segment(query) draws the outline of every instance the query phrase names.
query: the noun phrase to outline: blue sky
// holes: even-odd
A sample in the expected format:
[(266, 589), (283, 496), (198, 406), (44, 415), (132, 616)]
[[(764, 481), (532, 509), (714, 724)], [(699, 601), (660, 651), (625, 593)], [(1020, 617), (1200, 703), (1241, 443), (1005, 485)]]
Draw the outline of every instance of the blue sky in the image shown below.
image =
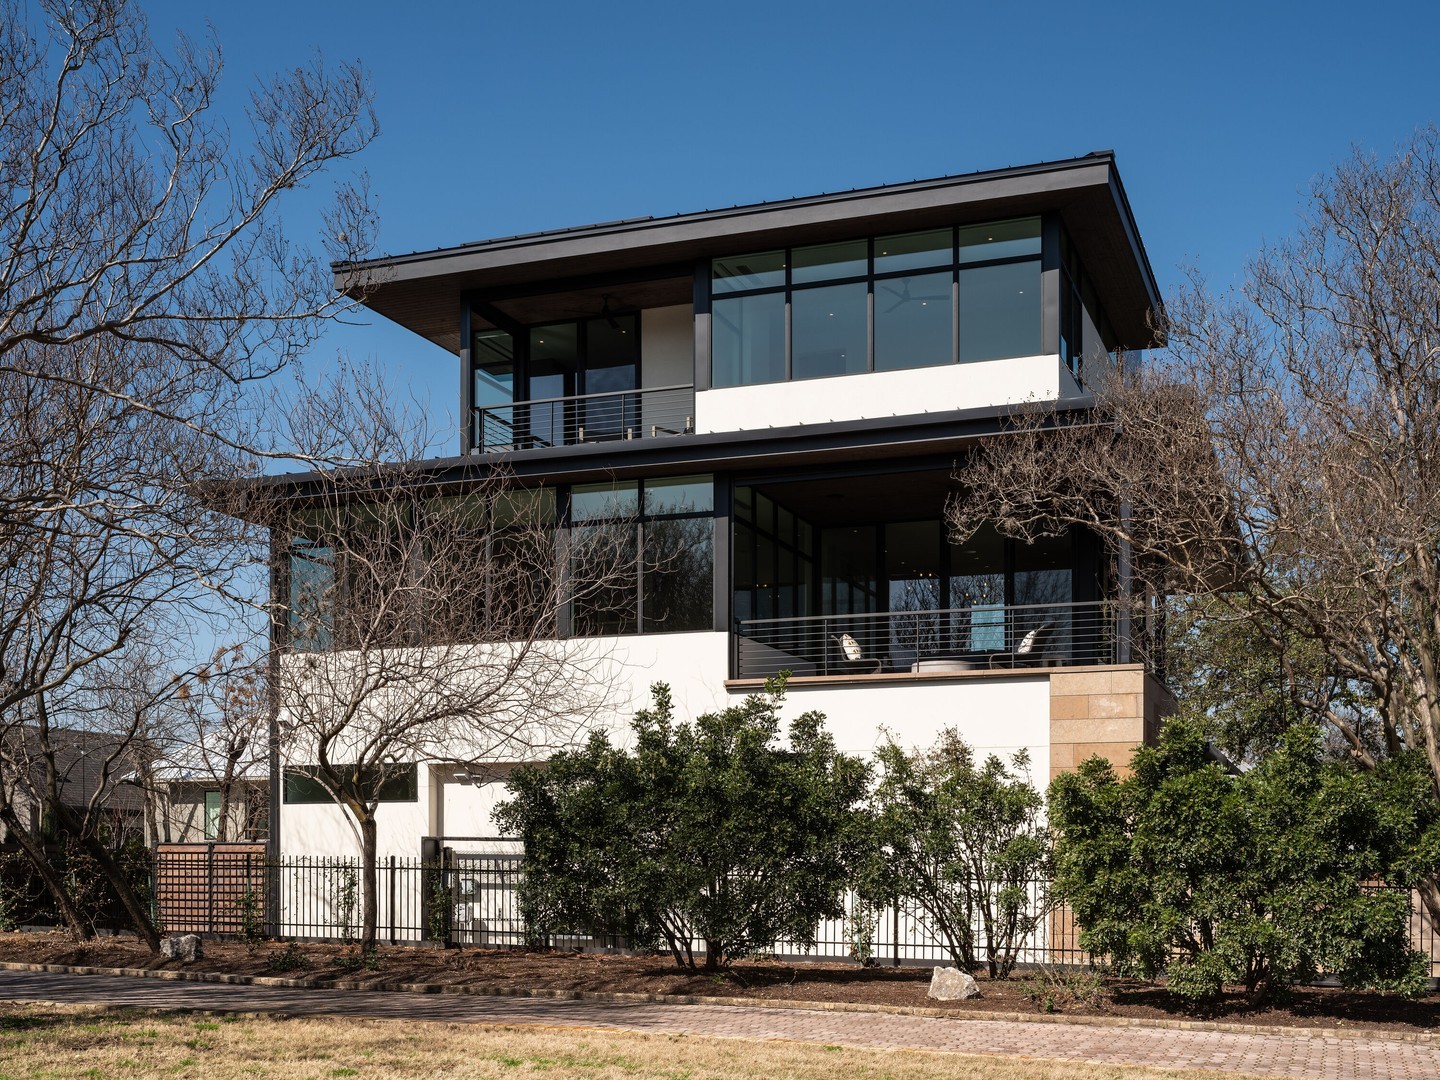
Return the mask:
[[(372, 71), (383, 135), (362, 158), (381, 206), (381, 249), (401, 253), (507, 234), (648, 214), (657, 215), (1073, 156), (1113, 148), (1152, 261), (1167, 289), (1183, 264), (1196, 263), (1217, 286), (1233, 281), (1257, 246), (1292, 229), (1301, 194), (1315, 176), (1358, 145), (1384, 153), (1440, 113), (1433, 61), (1440, 11), (1433, 3), (1254, 2), (1065, 4), (1045, 2), (725, 3), (392, 3), (249, 0), (241, 5), (153, 0), (145, 5), (158, 40), (176, 26), (200, 34), (212, 22), (226, 55), (228, 92), (238, 95), (259, 74), (301, 62), (314, 47), (334, 61), (358, 58)], [(381, 358), (445, 427), (458, 405), (457, 360), (375, 315), (358, 326), (336, 327), (317, 350), (316, 364), (340, 352)], [(298, 234), (313, 228), (312, 205), (302, 200), (292, 222)]]

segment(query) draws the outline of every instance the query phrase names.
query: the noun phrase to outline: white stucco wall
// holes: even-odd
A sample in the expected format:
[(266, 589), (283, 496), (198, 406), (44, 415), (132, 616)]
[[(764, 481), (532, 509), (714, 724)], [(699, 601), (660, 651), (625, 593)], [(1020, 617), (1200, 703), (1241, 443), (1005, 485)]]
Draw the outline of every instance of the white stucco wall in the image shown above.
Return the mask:
[(984, 361), (890, 372), (872, 372), (797, 381), (704, 390), (696, 393), (696, 430), (701, 433), (747, 430), (969, 409), (1031, 401), (1054, 401), (1073, 392), (1073, 382), (1062, 381), (1063, 364), (1056, 355)]
[[(812, 709), (822, 711), (841, 751), (868, 757), (882, 740), (881, 728), (889, 729), (903, 746), (929, 745), (943, 726), (954, 726), (981, 756), (994, 752), (1007, 757), (1022, 746), (1030, 748), (1032, 775), (1042, 783), (1049, 770), (1049, 684), (1044, 674), (999, 678), (913, 681), (790, 687), (784, 709), (787, 720)], [(659, 680), (670, 684), (677, 716), (683, 720), (741, 701), (744, 691), (727, 691), (728, 634), (703, 632), (593, 639), (574, 644), (586, 650), (583, 668), (604, 683), (604, 704), (575, 730), (578, 739), (593, 725), (604, 726), (619, 745), (628, 743), (630, 718), (650, 702), (650, 686)], [(504, 779), (515, 762), (493, 754), (474, 767), (426, 762), (418, 767), (418, 798), (414, 803), (382, 803), (377, 814), (380, 857), (416, 858), (423, 835), (494, 836), (493, 805), (505, 796)], [(341, 810), (331, 805), (283, 804), (280, 841), (285, 855), (355, 855), (359, 845)], [(452, 756), (464, 757), (464, 748), (456, 745)]]
[[(281, 803), (281, 845), (283, 857), (359, 856), (360, 848), (358, 837), (344, 811), (332, 804), (303, 804)], [(417, 799), (413, 802), (386, 802), (380, 804), (377, 813), (377, 849), (382, 860), (391, 855), (406, 858), (419, 858), (421, 837), (432, 834), (434, 822), (432, 806), (436, 793), (431, 767), (422, 763), (417, 769)]]
[(942, 728), (953, 726), (981, 758), (993, 753), (1007, 759), (1022, 747), (1030, 750), (1030, 776), (1042, 785), (1049, 776), (1050, 691), (1048, 675), (1040, 674), (1008, 678), (860, 685), (789, 687), (784, 712), (787, 719), (810, 710), (822, 711), (841, 751), (868, 758), (884, 740), (883, 729), (888, 730), (902, 746), (916, 748), (931, 745)]

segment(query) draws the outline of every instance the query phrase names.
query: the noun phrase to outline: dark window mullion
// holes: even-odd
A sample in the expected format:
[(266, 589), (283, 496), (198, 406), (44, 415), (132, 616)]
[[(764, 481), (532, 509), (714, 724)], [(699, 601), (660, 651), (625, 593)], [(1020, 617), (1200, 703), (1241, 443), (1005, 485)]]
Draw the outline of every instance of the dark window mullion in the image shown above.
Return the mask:
[(873, 235), (867, 239), (867, 265), (866, 288), (867, 323), (866, 371), (871, 373), (875, 372), (875, 329), (876, 325), (875, 310), (875, 272), (874, 253), (875, 243)]

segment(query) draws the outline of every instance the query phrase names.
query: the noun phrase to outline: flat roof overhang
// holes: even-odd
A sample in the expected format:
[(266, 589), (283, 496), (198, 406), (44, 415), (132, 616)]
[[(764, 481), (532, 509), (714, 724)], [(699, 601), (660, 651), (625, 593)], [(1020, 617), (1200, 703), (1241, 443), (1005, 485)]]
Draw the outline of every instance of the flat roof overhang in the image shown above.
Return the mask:
[(1151, 347), (1155, 335), (1147, 316), (1160, 308), (1159, 291), (1110, 151), (1067, 160), (659, 218), (640, 218), (478, 242), (445, 249), (335, 265), (336, 287), (373, 310), (458, 354), (461, 304), (467, 296), (513, 299), (529, 294), (586, 291), (596, 311), (607, 280), (647, 283), (652, 299), (631, 301), (636, 307), (690, 301), (694, 263), (727, 254), (1051, 212), (1058, 213), (1093, 281), (1117, 334), (1127, 349)]

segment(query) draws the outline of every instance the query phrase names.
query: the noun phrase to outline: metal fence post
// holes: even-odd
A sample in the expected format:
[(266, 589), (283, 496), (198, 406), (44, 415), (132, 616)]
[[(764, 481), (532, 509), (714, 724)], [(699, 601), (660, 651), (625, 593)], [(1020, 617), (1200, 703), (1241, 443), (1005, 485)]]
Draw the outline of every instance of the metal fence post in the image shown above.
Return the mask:
[(214, 861), (215, 849), (214, 843), (207, 845), (207, 884), (206, 888), (207, 908), (207, 933), (214, 934)]
[(396, 944), (396, 857), (392, 853), (388, 858), (388, 909), (389, 941), (392, 946)]
[(892, 915), (892, 966), (899, 967), (901, 963), (900, 948), (900, 901), (898, 896), (893, 900)]

